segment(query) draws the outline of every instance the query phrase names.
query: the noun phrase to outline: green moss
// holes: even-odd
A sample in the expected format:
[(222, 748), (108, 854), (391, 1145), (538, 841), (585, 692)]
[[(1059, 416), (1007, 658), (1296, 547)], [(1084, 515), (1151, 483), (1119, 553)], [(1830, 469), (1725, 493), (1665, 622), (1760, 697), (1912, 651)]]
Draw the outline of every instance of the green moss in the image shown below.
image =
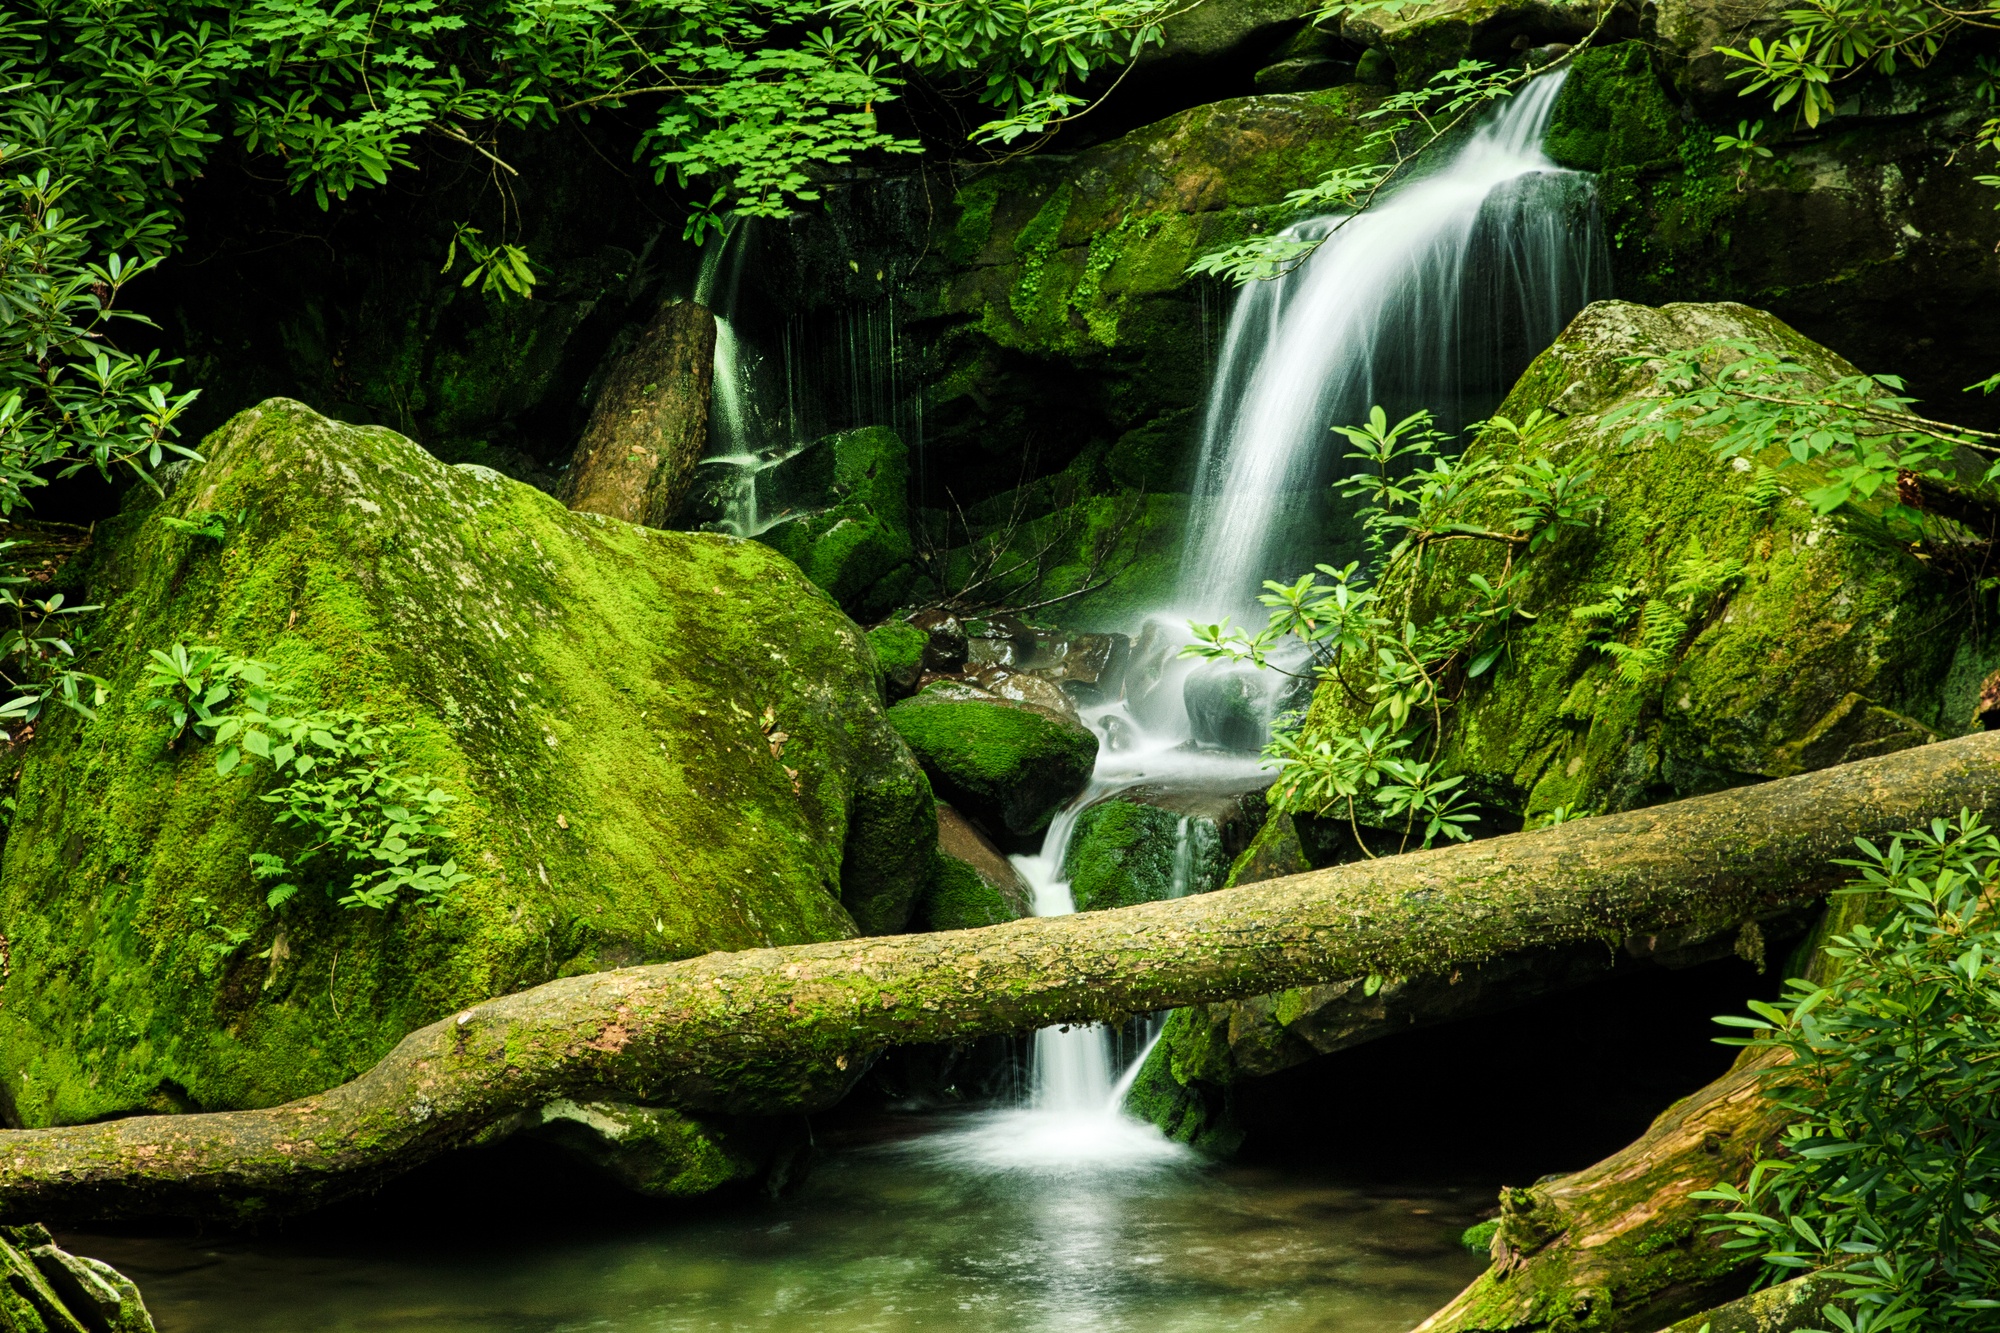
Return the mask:
[[(212, 437), (170, 502), (100, 526), (91, 591), (107, 604), (88, 669), (111, 680), (111, 699), (95, 721), (56, 716), (27, 755), (0, 877), (0, 922), (13, 962), (0, 1002), (0, 1083), (23, 1123), (73, 1122), (143, 1110), (265, 1106), (335, 1085), (366, 1069), (405, 1033), (473, 1001), (567, 974), (708, 952), (847, 936), (860, 915), (875, 929), (897, 929), (928, 869), (928, 787), (884, 718), (860, 631), (788, 563), (755, 542), (644, 529), (581, 513), (483, 469), (445, 467), (388, 430), (340, 426), (286, 400), (269, 401)], [(254, 765), (222, 778), (197, 744), (168, 750), (166, 722), (142, 706), (145, 652), (177, 642), (212, 642), (267, 662), (304, 706), (360, 708), (405, 727), (403, 756), (459, 798), (446, 814), (451, 853), (473, 878), (439, 911), (340, 911), (314, 886), (273, 918), (248, 874), (248, 857), (273, 837)], [(248, 514), (223, 545), (173, 532), (160, 519), (195, 509)], [(206, 947), (212, 923), (251, 931), (247, 945), (219, 959)]]
[(940, 850), (936, 855), (931, 880), (920, 899), (916, 919), (922, 929), (934, 931), (966, 929), (998, 924), (1016, 919), (1016, 914), (1004, 895), (969, 864)]
[(922, 693), (889, 708), (888, 719), (907, 743), (941, 795), (955, 806), (1016, 834), (1027, 835), (1044, 829), (1057, 809), (1086, 783), (1096, 760), (1098, 741), (1088, 729), (1033, 708), (980, 701), (953, 701)]
[(1483, 1255), (1489, 1253), (1492, 1240), (1499, 1229), (1500, 1224), (1497, 1218), (1475, 1224), (1464, 1230), (1460, 1237), (1460, 1245), (1469, 1252)]
[(929, 641), (928, 633), (904, 621), (889, 621), (868, 631), (866, 636), (892, 698), (904, 697), (913, 692), (922, 670), (923, 656)]
[(1544, 139), (1544, 150), (1560, 165), (1586, 171), (1659, 168), (1677, 165), (1680, 146), (1688, 130), (1662, 87), (1646, 43), (1631, 41), (1582, 51), (1573, 59)]
[[(1964, 597), (1883, 533), (1879, 520), (1860, 508), (1817, 519), (1799, 497), (1820, 475), (1806, 466), (1778, 474), (1786, 493), (1768, 507), (1745, 499), (1753, 474), (1718, 461), (1703, 430), (1623, 441), (1623, 427), (1602, 427), (1599, 416), (1654, 386), (1646, 371), (1619, 362), (1634, 346), (1689, 347), (1723, 336), (1747, 337), (1833, 375), (1843, 364), (1768, 315), (1735, 306), (1647, 308), (1606, 303), (1591, 308), (1522, 378), (1500, 413), (1518, 421), (1536, 408), (1558, 407), (1566, 419), (1547, 446), (1556, 457), (1591, 457), (1606, 509), (1593, 529), (1573, 532), (1530, 564), (1523, 580), (1523, 607), (1536, 618), (1515, 632), (1500, 667), (1465, 690), (1442, 761), (1532, 821), (1563, 805), (1578, 813), (1623, 809), (1873, 754), (1964, 730), (1968, 721), (1947, 709), (1943, 685), (1968, 623)], [(1740, 560), (1743, 576), (1696, 614), (1683, 643), (1665, 669), (1633, 681), (1592, 640), (1592, 624), (1570, 614), (1615, 586), (1643, 586), (1646, 596), (1662, 596), (1674, 566), (1697, 542), (1710, 558)], [(1414, 590), (1421, 616), (1444, 606), (1472, 572), (1497, 573), (1498, 561), (1465, 545), (1442, 555)], [(1314, 702), (1315, 723), (1339, 726), (1344, 703), (1323, 688)], [(1467, 456), (1506, 463), (1515, 445), (1487, 436)]]
[(1077, 910), (1084, 911), (1130, 906), (1217, 887), (1223, 872), (1220, 839), (1212, 823), (1182, 816), (1156, 806), (1115, 799), (1093, 805), (1079, 816), (1063, 865)]

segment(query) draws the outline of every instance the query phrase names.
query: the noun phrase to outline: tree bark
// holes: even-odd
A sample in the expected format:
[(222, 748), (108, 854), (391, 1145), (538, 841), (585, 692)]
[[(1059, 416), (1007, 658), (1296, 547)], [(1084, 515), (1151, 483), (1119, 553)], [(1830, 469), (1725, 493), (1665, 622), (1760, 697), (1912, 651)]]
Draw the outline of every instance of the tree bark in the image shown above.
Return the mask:
[(369, 1072), (333, 1090), (268, 1110), (158, 1117), (0, 1133), (0, 1215), (17, 1217), (248, 1216), (303, 1209), (367, 1187), (446, 1151), (506, 1132), (511, 1115), (558, 1098), (631, 1100), (693, 1111), (768, 1112), (821, 1103), (880, 1048), (1095, 1020), (1366, 975), (1422, 976), (1565, 942), (1723, 929), (1818, 896), (1845, 876), (1834, 863), (1858, 835), (1878, 838), (1959, 811), (2000, 809), (2000, 735), (1982, 733), (1803, 776), (1562, 826), (1113, 911), (1024, 920), (985, 929), (752, 950), (568, 978), (475, 1006), (411, 1034)]
[(663, 304), (633, 349), (616, 359), (600, 391), (570, 464), (563, 495), (569, 507), (652, 527), (665, 527), (679, 508), (691, 484), (695, 466), (705, 452), (716, 334), (714, 317), (707, 308), (686, 300)]
[(1767, 1288), (1680, 1321), (1659, 1333), (1794, 1333), (1807, 1328), (1828, 1328), (1834, 1325), (1823, 1313), (1830, 1307), (1846, 1307), (1843, 1298), (1850, 1288), (1831, 1272), (1817, 1272)]

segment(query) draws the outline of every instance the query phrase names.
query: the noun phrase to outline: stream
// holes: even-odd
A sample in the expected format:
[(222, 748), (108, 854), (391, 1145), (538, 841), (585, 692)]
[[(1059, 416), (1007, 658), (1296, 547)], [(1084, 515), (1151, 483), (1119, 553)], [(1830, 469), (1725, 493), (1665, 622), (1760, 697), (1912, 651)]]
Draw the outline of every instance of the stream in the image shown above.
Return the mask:
[(1286, 1170), (1198, 1167), (1183, 1161), (1066, 1172), (979, 1171), (934, 1150), (954, 1129), (840, 1151), (821, 1162), (800, 1192), (776, 1203), (696, 1204), (684, 1220), (602, 1226), (574, 1218), (561, 1230), (539, 1223), (504, 1240), (455, 1238), (201, 1242), (92, 1236), (71, 1238), (77, 1250), (110, 1260), (141, 1283), (162, 1333), (582, 1333), (850, 1333), (1055, 1333), (1076, 1330), (1194, 1333), (1237, 1328), (1283, 1333), (1402, 1333), (1458, 1292), (1485, 1264), (1459, 1247), (1456, 1237), (1492, 1199), (1490, 1189), (1363, 1189)]

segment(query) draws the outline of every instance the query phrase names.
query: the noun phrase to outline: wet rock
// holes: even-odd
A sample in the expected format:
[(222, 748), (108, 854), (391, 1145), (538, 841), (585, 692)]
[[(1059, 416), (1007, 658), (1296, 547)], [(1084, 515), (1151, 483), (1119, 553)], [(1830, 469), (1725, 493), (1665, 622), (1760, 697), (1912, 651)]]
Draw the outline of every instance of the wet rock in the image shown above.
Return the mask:
[(1312, 57), (1293, 57), (1260, 69), (1254, 79), (1260, 93), (1291, 93), (1321, 90), (1356, 81), (1356, 65), (1354, 61)]
[[(829, 436), (768, 471), (774, 495), (799, 497), (785, 506), (788, 515), (757, 534), (757, 539), (795, 561), (811, 580), (857, 617), (871, 617), (893, 608), (914, 580), (908, 513), (907, 450), (898, 436), (888, 428), (874, 427)], [(759, 476), (760, 518), (765, 511), (765, 477)]]
[(68, 1253), (57, 1246), (46, 1229), (37, 1225), (0, 1227), (0, 1333), (154, 1333), (155, 1326), (136, 1284), (112, 1267), (97, 1260)]
[[(926, 779), (886, 717), (861, 631), (779, 555), (753, 541), (649, 529), (567, 509), (547, 495), (482, 468), (445, 466), (390, 430), (335, 423), (296, 403), (272, 399), (210, 438), (172, 499), (99, 525), (90, 574), (91, 600), (108, 603), (92, 649), (112, 696), (95, 718), (50, 715), (24, 758), (0, 888), (12, 967), (0, 991), (0, 1082), (12, 1117), (29, 1127), (151, 1112), (269, 1106), (347, 1082), (414, 1030), (466, 1005), (566, 975), (701, 954), (901, 930), (930, 871), (935, 819)], [(347, 910), (328, 901), (346, 875), (310, 878), (280, 919), (248, 859), (277, 840), (255, 768), (218, 775), (213, 750), (191, 737), (170, 749), (171, 724), (148, 705), (148, 650), (177, 642), (218, 645), (267, 663), (301, 708), (358, 709), (399, 728), (398, 753), (451, 794), (440, 851), (469, 876), (437, 909)], [(165, 523), (195, 509), (244, 514), (221, 547)]]
[(1072, 697), (1059, 685), (1052, 682), (1039, 673), (1028, 671), (1013, 671), (997, 665), (970, 670), (963, 679), (995, 697), (1042, 708), (1080, 726), (1082, 721)]
[(1098, 739), (1089, 729), (1056, 712), (1004, 699), (944, 696), (933, 687), (892, 707), (887, 716), (922, 765), (938, 795), (997, 837), (1027, 838), (1044, 830), (1057, 810), (1086, 786), (1097, 756)]
[(948, 673), (957, 671), (966, 664), (968, 655), (968, 639), (964, 626), (957, 616), (945, 611), (933, 609), (921, 612), (910, 618), (909, 623), (926, 633), (928, 637), (922, 663), (926, 673)]
[(1259, 752), (1268, 740), (1273, 720), (1281, 713), (1304, 705), (1310, 698), (1310, 683), (1293, 679), (1275, 670), (1261, 670), (1251, 665), (1218, 661), (1203, 664), (1188, 674), (1183, 686), (1183, 698), (1193, 738), (1202, 743), (1240, 751)]
[(804, 1130), (783, 1120), (695, 1118), (668, 1108), (609, 1101), (576, 1101), (564, 1099), (542, 1106), (517, 1131), (555, 1144), (610, 1179), (637, 1194), (660, 1199), (696, 1197), (731, 1184), (760, 1179), (804, 1146)]
[(992, 925), (1032, 914), (1032, 890), (1009, 859), (963, 816), (947, 804), (938, 805), (938, 865), (918, 907), (917, 923), (926, 930), (952, 930)]
[(1148, 784), (1125, 789), (1087, 809), (1079, 818), (1063, 865), (1078, 910), (1097, 910), (1209, 891), (1224, 885), (1232, 860), (1252, 842), (1266, 817), (1265, 779), (1197, 784)]

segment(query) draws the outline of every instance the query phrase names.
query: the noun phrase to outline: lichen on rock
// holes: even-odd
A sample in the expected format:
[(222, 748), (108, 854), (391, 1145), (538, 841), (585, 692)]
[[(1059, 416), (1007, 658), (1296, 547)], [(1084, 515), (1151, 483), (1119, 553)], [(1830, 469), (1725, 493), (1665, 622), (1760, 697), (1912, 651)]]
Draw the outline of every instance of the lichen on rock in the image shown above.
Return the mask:
[[(341, 1083), (370, 1066), (406, 1033), (464, 1005), (566, 975), (696, 954), (902, 929), (928, 868), (933, 811), (927, 781), (884, 716), (873, 662), (858, 628), (787, 561), (762, 545), (715, 535), (662, 532), (583, 513), (481, 467), (447, 467), (388, 429), (343, 426), (288, 400), (269, 400), (216, 433), (167, 501), (100, 526), (90, 574), (92, 597), (107, 604), (83, 666), (109, 679), (111, 696), (96, 719), (52, 716), (27, 750), (0, 878), (0, 929), (11, 943), (11, 973), (0, 993), (0, 1088), (8, 1121), (29, 1127), (156, 1111), (267, 1106)], [(398, 756), (452, 794), (446, 849), (471, 878), (438, 910), (344, 911), (312, 885), (273, 915), (247, 860), (275, 835), (252, 766), (218, 777), (210, 753), (144, 706), (146, 652), (176, 643), (210, 643), (265, 662), (301, 706), (357, 709), (401, 728)], [(233, 516), (221, 544), (166, 523), (198, 510)]]

